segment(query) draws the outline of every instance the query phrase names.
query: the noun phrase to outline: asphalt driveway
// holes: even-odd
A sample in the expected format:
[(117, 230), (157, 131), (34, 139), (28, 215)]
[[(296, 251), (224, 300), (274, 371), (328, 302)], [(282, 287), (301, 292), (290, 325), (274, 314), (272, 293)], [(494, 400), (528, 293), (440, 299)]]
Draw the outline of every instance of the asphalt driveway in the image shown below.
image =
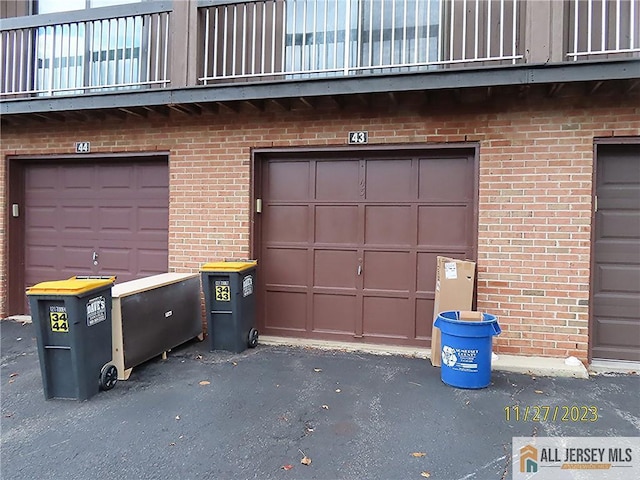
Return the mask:
[[(44, 400), (33, 325), (4, 320), (0, 323), (1, 345), (1, 479), (57, 479), (379, 479), (510, 479), (512, 436), (638, 436), (640, 432), (640, 376), (597, 376), (587, 380), (564, 378), (536, 378), (528, 375), (494, 372), (490, 387), (476, 391), (451, 388), (440, 381), (440, 371), (422, 359), (350, 353), (299, 348), (264, 346), (238, 354), (208, 351), (206, 342), (192, 342), (171, 352), (166, 360), (155, 359), (133, 370), (131, 378), (86, 401)], [(516, 419), (514, 406), (596, 406), (597, 420), (577, 421)], [(304, 455), (312, 460), (310, 466), (300, 463)]]

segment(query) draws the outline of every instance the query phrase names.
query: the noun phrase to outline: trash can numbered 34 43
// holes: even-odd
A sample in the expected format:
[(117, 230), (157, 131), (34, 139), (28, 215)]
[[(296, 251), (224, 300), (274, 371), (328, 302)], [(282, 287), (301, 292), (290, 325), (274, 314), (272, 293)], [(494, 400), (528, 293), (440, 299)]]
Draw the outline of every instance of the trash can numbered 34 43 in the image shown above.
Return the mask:
[(237, 353), (244, 351), (248, 347), (256, 347), (258, 340), (258, 331), (255, 327), (256, 307), (256, 260), (246, 262), (213, 262), (205, 264), (201, 267), (202, 283), (205, 299), (210, 350), (225, 350)]

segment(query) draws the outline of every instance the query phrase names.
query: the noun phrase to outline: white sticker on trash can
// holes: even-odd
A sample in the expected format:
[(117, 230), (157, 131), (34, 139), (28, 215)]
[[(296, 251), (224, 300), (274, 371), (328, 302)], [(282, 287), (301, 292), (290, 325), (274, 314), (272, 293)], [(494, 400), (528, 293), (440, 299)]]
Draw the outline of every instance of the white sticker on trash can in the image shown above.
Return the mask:
[(448, 279), (456, 279), (458, 278), (457, 273), (457, 266), (455, 262), (447, 262), (449, 263), (445, 263), (445, 278)]
[(249, 275), (243, 278), (243, 297), (247, 297), (253, 293), (253, 280), (251, 275)]
[(478, 372), (478, 365), (476, 360), (478, 353), (478, 349), (464, 349), (456, 348), (443, 344), (441, 354), (443, 364), (444, 364), (454, 370), (469, 372)]
[(87, 326), (92, 326), (103, 321), (107, 319), (106, 301), (104, 297), (100, 296), (92, 299), (88, 301), (86, 309), (87, 311)]

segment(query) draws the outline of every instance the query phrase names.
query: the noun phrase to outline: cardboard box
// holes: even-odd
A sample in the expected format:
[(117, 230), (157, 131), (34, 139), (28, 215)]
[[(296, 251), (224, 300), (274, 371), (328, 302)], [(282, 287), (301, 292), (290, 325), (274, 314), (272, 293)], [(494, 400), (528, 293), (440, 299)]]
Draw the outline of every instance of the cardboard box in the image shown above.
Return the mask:
[[(433, 323), (440, 312), (451, 310), (465, 311), (470, 314), (479, 315), (478, 311), (471, 313), (475, 282), (475, 262), (437, 256), (437, 266)], [(431, 362), (433, 366), (441, 366), (441, 333), (439, 328), (432, 326), (431, 347)], [(473, 315), (467, 315), (467, 319), (474, 319)]]

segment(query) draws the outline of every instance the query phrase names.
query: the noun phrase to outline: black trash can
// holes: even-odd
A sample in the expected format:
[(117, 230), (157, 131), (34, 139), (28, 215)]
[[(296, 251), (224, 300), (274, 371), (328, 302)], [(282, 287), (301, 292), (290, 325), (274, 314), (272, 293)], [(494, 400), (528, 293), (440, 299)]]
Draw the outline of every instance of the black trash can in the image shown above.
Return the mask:
[(43, 282), (27, 289), (34, 326), (36, 330), (39, 358), (45, 398), (52, 398), (86, 400), (98, 393), (99, 389), (110, 390), (117, 382), (117, 368), (111, 364), (112, 352), (111, 289), (116, 277), (73, 277), (67, 280)]
[(258, 332), (255, 326), (256, 303), (255, 299), (256, 271), (257, 261), (249, 262), (214, 262), (205, 264), (201, 267), (202, 285), (204, 292), (207, 315), (208, 335), (210, 343), (210, 350), (225, 350), (237, 353), (244, 351), (248, 347), (256, 347), (258, 340)]

